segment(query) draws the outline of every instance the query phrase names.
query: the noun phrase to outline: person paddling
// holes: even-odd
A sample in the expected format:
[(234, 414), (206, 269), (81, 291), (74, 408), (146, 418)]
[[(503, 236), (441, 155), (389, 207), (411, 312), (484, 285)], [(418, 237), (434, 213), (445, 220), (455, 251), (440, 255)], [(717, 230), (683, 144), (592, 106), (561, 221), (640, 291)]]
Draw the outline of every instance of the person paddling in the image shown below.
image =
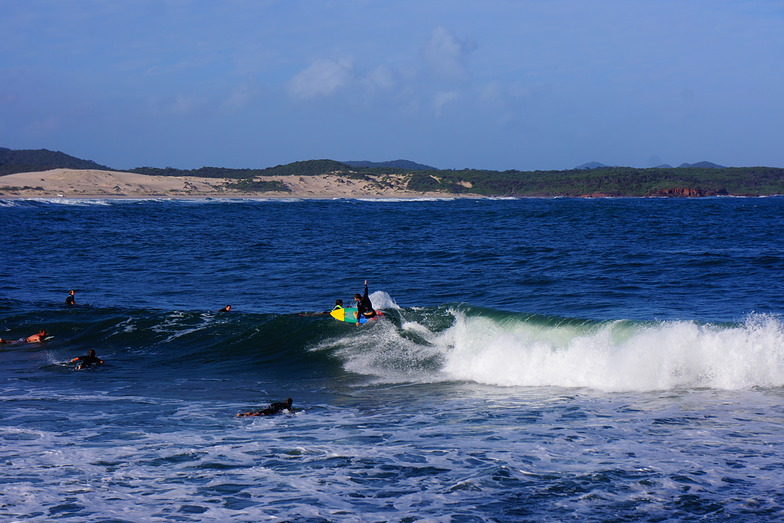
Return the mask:
[(95, 350), (90, 349), (87, 354), (88, 355), (73, 358), (70, 363), (76, 363), (76, 369), (80, 370), (104, 363), (104, 361), (100, 359), (96, 356)]
[(42, 329), (36, 334), (35, 334), (15, 340), (5, 340), (0, 337), (0, 344), (25, 343), (41, 343), (45, 342), (48, 337), (46, 330)]
[(266, 408), (261, 410), (242, 413), (237, 414), (237, 417), (258, 416), (268, 416), (277, 414), (285, 410), (292, 411), (292, 398), (287, 398), (285, 402), (278, 402), (272, 403)]

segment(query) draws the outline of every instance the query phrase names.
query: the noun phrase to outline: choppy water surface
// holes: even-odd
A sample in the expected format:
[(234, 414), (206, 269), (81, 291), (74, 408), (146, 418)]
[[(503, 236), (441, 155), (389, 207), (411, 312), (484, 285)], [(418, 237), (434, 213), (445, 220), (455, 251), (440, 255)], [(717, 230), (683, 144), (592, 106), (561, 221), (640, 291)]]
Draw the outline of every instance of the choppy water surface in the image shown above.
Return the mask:
[[(784, 349), (784, 198), (683, 200), (307, 201), (0, 201), (0, 224), (7, 247), (0, 255), (0, 338), (15, 339), (45, 328), (56, 337), (44, 345), (0, 344), (0, 464), (0, 516), (8, 520), (137, 521), (269, 520), (348, 521), (780, 520), (782, 516)], [(329, 309), (337, 297), (348, 301), (368, 278), (374, 305), (385, 310), (385, 319), (358, 329), (312, 313)], [(235, 414), (292, 396), (296, 411), (274, 417), (236, 418)], [(65, 362), (93, 348), (108, 363), (96, 370), (76, 371)], [(77, 308), (62, 305), (68, 288), (77, 288)], [(214, 312), (231, 302), (233, 313)]]

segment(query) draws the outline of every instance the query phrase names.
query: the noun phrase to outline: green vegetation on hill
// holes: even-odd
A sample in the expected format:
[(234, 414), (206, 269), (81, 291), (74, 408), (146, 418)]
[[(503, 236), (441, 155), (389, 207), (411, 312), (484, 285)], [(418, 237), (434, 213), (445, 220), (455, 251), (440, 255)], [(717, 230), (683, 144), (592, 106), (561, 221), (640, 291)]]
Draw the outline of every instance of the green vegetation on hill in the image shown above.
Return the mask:
[(79, 159), (61, 152), (51, 151), (45, 149), (33, 150), (14, 150), (0, 147), (0, 176), (14, 173), (42, 171), (58, 168), (83, 169), (112, 170), (108, 167), (100, 165), (92, 161)]
[(148, 175), (163, 176), (191, 176), (213, 178), (224, 178), (247, 179), (265, 176), (284, 176), (289, 175), (312, 176), (331, 173), (340, 173), (347, 174), (353, 169), (345, 164), (332, 160), (312, 160), (291, 163), (263, 169), (238, 169), (211, 167), (205, 167), (189, 170), (177, 169), (170, 167), (162, 168), (143, 167), (132, 169), (128, 172)]
[(738, 195), (763, 195), (784, 194), (784, 169), (763, 167), (745, 168), (661, 168), (641, 169), (613, 167), (589, 170), (549, 171), (522, 172), (518, 171), (446, 171), (424, 172), (419, 174), (438, 178), (442, 186), (455, 189), (458, 183), (471, 183), (471, 193), (491, 196), (705, 196), (733, 194)]
[(242, 179), (235, 182), (225, 184), (226, 189), (234, 189), (244, 193), (267, 192), (290, 192), (290, 189), (286, 185), (279, 181), (260, 181), (252, 179)]
[[(268, 176), (308, 176), (333, 175), (367, 181), (379, 186), (393, 186), (390, 175), (403, 175), (406, 189), (414, 191), (513, 197), (598, 196), (615, 197), (745, 195), (784, 195), (784, 169), (767, 167), (723, 168), (707, 162), (676, 168), (667, 166), (645, 169), (606, 166), (582, 169), (554, 171), (501, 171), (466, 169), (456, 170), (422, 169), (423, 165), (415, 163), (416, 169), (405, 168), (405, 160), (392, 161), (388, 166), (367, 162), (350, 162), (354, 164), (370, 164), (366, 167), (348, 165), (334, 160), (323, 159), (296, 162), (262, 169), (236, 169), (211, 167), (189, 170), (166, 168), (139, 167), (129, 172), (160, 176), (193, 176), (237, 180), (228, 186), (245, 192), (289, 191), (282, 182), (259, 180)], [(0, 175), (58, 168), (113, 170), (93, 162), (46, 150), (24, 151), (0, 148)]]

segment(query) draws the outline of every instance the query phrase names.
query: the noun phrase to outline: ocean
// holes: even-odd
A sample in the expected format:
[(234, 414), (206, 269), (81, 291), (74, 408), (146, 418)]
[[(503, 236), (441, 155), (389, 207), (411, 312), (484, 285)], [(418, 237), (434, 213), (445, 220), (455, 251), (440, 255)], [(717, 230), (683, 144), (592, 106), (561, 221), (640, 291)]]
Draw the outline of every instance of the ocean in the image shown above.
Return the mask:
[[(0, 337), (12, 341), (44, 329), (55, 337), (46, 343), (0, 344), (0, 519), (6, 521), (153, 522), (157, 521), (454, 522), (579, 521), (782, 521), (784, 509), (784, 197), (676, 199), (168, 200), (0, 200)], [(363, 291), (364, 279), (383, 318), (359, 327), (319, 314)], [(236, 417), (291, 396), (295, 410), (270, 417)], [(105, 364), (79, 371), (68, 361), (93, 349)], [(63, 304), (69, 289), (76, 289), (76, 307)]]

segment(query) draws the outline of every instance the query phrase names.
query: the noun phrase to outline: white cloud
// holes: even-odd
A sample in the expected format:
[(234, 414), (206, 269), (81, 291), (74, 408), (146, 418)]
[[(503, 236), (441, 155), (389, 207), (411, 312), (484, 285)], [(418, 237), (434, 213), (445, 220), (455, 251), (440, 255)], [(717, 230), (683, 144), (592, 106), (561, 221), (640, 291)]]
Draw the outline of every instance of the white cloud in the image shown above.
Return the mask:
[(433, 104), (433, 108), (435, 112), (436, 116), (440, 116), (442, 112), (442, 108), (446, 105), (459, 99), (460, 97), (459, 93), (455, 91), (441, 91), (436, 93)]
[(441, 76), (449, 80), (465, 80), (470, 76), (465, 62), (469, 55), (476, 49), (476, 45), (472, 41), (466, 40), (461, 41), (451, 32), (443, 27), (437, 27), (433, 32), (430, 39), (425, 48), (424, 55), (433, 71), (436, 75)]
[(292, 98), (307, 99), (328, 96), (333, 94), (353, 81), (353, 63), (351, 59), (345, 58), (337, 61), (329, 60), (317, 60), (293, 77), (287, 85), (287, 92)]

